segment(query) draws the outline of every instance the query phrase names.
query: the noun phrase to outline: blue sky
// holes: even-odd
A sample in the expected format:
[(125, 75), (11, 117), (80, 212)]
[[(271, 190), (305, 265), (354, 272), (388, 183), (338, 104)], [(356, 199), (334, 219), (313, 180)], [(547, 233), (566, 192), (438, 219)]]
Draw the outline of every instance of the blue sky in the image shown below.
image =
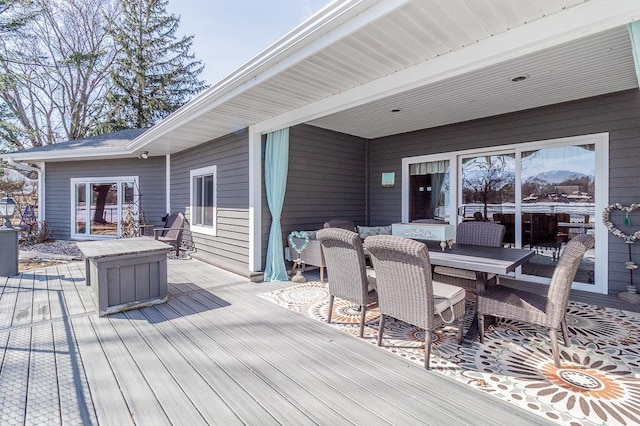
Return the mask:
[(213, 85), (258, 54), (305, 20), (331, 2), (331, 0), (169, 0), (167, 11), (180, 17), (179, 35), (195, 35), (192, 49), (198, 59), (203, 61), (205, 68), (200, 77)]

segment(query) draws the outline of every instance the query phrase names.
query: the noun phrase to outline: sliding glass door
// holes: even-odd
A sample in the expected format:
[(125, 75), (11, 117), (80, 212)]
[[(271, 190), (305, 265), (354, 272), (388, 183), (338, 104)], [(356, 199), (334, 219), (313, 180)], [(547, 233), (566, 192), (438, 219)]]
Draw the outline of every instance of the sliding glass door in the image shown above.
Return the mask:
[(72, 195), (72, 211), (71, 238), (87, 238), (96, 239), (105, 238), (116, 238), (122, 236), (122, 221), (130, 211), (135, 218), (138, 214), (136, 202), (139, 196), (137, 192), (137, 177), (119, 177), (115, 178), (97, 178), (71, 179)]
[[(595, 220), (595, 175), (596, 165), (594, 144), (544, 148), (522, 151), (521, 156), (522, 171), (521, 175), (522, 213), (521, 246), (536, 250), (536, 257), (522, 267), (522, 274), (550, 278), (558, 258), (567, 242), (573, 237), (582, 233), (594, 234)], [(576, 281), (593, 284), (595, 279), (594, 274), (595, 259), (592, 252), (590, 257), (585, 258), (578, 270)]]
[[(513, 210), (515, 203), (515, 178), (516, 174), (515, 163), (515, 153), (494, 153), (465, 157), (461, 157), (461, 208), (459, 214), (461, 221), (468, 220), (494, 220), (494, 215), (500, 215)], [(513, 243), (513, 236), (507, 236), (504, 241)]]
[[(505, 246), (531, 249), (535, 251), (535, 257), (516, 272), (515, 277), (529, 281), (549, 283), (559, 256), (570, 239), (582, 233), (593, 234), (596, 238), (596, 248), (587, 252), (577, 272), (574, 288), (588, 291), (606, 293), (607, 261), (606, 230), (596, 215), (606, 207), (608, 195), (608, 134), (600, 134), (498, 147), (487, 150), (453, 152), (449, 154), (408, 158), (403, 160), (403, 222), (423, 218), (443, 218), (452, 223), (473, 220), (484, 220), (500, 223), (506, 226)], [(444, 177), (439, 181), (438, 173), (444, 173)]]

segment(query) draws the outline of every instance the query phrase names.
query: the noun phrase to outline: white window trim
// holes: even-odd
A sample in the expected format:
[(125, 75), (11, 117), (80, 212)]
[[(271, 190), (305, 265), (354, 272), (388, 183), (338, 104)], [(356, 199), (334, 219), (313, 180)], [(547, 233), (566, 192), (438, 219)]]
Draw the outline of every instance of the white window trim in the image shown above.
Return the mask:
[[(595, 198), (594, 203), (596, 212), (602, 212), (608, 204), (609, 192), (609, 132), (590, 134), (571, 137), (536, 141), (466, 150), (402, 158), (402, 221), (407, 223), (409, 214), (409, 164), (442, 160), (450, 160), (452, 165), (450, 178), (451, 184), (451, 223), (457, 223), (457, 216), (453, 217), (458, 208), (459, 203), (458, 194), (458, 174), (459, 166), (458, 161), (463, 157), (486, 153), (503, 152), (507, 150), (514, 150), (519, 157), (523, 151), (557, 146), (594, 144), (596, 148), (595, 154), (596, 162)], [(596, 220), (594, 224), (595, 237), (597, 242), (595, 250), (595, 256), (598, 261), (596, 265), (594, 278), (595, 284), (574, 283), (572, 289), (604, 294), (608, 294), (608, 232), (602, 220)], [(551, 280), (540, 277), (524, 276), (518, 271), (515, 278), (522, 277), (534, 282), (547, 283)], [(516, 233), (521, 232), (517, 228)], [(516, 192), (516, 197), (520, 196)]]
[[(217, 236), (217, 186), (218, 182), (217, 177), (217, 166), (213, 165), (196, 169), (190, 170), (190, 180), (189, 185), (190, 191), (189, 212), (190, 228), (192, 232), (213, 236)], [(194, 182), (194, 177), (208, 175), (212, 173), (214, 182), (213, 189), (213, 223), (212, 227), (209, 227), (195, 224), (193, 220), (194, 192), (193, 184)]]
[[(75, 196), (75, 187), (77, 183), (85, 183), (85, 197), (88, 203), (90, 194), (89, 191), (90, 185), (96, 183), (110, 183), (117, 182), (119, 189), (122, 182), (134, 182), (134, 199), (139, 201), (139, 191), (138, 176), (118, 176), (114, 177), (94, 177), (70, 178), (70, 238), (74, 240), (95, 240), (119, 238), (121, 235), (122, 208), (118, 208), (118, 236), (111, 235), (105, 236), (86, 234), (79, 234), (75, 232), (76, 227)], [(121, 195), (119, 190), (118, 200), (119, 206), (122, 202)], [(85, 219), (89, 224), (89, 216)], [(88, 209), (86, 213), (91, 213)]]

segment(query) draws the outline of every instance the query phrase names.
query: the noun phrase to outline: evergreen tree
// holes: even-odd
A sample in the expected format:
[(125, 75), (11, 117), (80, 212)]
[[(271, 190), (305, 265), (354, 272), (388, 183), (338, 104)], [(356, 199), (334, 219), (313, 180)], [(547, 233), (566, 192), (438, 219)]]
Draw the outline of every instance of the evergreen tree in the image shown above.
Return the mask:
[(204, 67), (201, 62), (194, 60), (194, 56), (190, 51), (194, 36), (187, 36), (177, 39), (176, 34), (180, 18), (166, 12), (167, 0), (120, 0), (121, 14), (119, 19), (111, 21), (109, 29), (120, 51), (119, 56), (111, 73), (113, 86), (106, 98), (111, 110), (107, 121), (99, 131), (109, 132), (127, 128), (139, 128), (150, 127), (183, 105), (192, 97), (207, 87), (204, 81), (197, 80)]

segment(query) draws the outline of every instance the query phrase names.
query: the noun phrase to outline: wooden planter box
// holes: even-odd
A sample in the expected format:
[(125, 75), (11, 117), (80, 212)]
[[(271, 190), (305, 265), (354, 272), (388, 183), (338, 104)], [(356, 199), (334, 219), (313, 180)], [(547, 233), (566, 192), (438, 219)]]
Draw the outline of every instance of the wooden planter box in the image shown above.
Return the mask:
[(86, 277), (86, 284), (92, 287), (91, 293), (100, 316), (166, 302), (167, 298), (167, 252), (172, 248), (166, 244), (146, 237), (101, 241), (81, 242), (77, 245), (85, 257)]

